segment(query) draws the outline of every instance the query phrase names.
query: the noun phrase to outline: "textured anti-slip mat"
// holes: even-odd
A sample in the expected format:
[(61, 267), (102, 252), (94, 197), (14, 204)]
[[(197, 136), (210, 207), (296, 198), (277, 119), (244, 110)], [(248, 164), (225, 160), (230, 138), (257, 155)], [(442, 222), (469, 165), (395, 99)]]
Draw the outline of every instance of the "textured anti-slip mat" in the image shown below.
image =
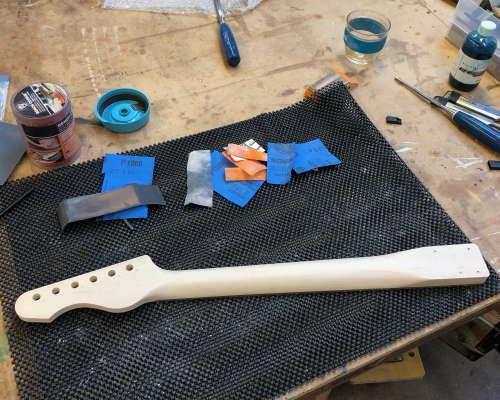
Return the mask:
[[(121, 221), (84, 221), (71, 224), (61, 233), (56, 210), (63, 199), (101, 192), (101, 159), (8, 183), (0, 189), (0, 207), (7, 205), (32, 186), (36, 191), (0, 220), (0, 293), (21, 399), (162, 399), (266, 399), (277, 396), (428, 325), (500, 292), (500, 279), (494, 272), (482, 286), (228, 298), (150, 303), (121, 315), (86, 308), (69, 312), (49, 324), (24, 323), (14, 312), (15, 299), (23, 292), (142, 255), (150, 255), (156, 265), (173, 270), (262, 264), (379, 255), (426, 246), (465, 243), (468, 239), (402, 161), (342, 85), (327, 87), (317, 98), (306, 100), (283, 110), (261, 115), (243, 122), (133, 151), (128, 154), (156, 157), (153, 183), (159, 186), (168, 205), (150, 206), (148, 219), (133, 220), (133, 232)], [(186, 192), (186, 168), (189, 151), (221, 149), (229, 143), (242, 143), (251, 137), (261, 144), (305, 142), (319, 138), (343, 164), (295, 175), (287, 185), (264, 184), (244, 209), (215, 194), (213, 208), (183, 205)]]

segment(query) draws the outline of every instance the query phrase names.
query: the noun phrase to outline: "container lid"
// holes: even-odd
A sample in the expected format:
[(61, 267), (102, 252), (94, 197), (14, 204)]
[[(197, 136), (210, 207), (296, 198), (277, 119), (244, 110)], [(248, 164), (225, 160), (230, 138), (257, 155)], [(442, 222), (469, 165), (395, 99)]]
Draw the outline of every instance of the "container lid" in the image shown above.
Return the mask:
[(139, 129), (146, 124), (149, 118), (149, 102), (147, 97), (142, 93), (134, 89), (124, 88), (110, 91), (102, 96), (98, 102), (95, 110), (95, 114), (103, 124), (107, 128), (112, 131), (120, 133), (128, 133)]
[(496, 24), (494, 22), (490, 21), (484, 21), (482, 22), (481, 22), (478, 32), (480, 35), (488, 37), (488, 36), (492, 36), (496, 28)]

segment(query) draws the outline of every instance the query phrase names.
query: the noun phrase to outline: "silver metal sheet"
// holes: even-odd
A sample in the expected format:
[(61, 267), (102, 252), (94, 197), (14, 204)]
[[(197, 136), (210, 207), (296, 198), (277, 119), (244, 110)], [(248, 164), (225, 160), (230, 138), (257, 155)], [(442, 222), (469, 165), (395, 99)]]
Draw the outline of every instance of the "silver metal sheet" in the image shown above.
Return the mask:
[(0, 122), (0, 186), (4, 184), (24, 154), (26, 147), (17, 125)]

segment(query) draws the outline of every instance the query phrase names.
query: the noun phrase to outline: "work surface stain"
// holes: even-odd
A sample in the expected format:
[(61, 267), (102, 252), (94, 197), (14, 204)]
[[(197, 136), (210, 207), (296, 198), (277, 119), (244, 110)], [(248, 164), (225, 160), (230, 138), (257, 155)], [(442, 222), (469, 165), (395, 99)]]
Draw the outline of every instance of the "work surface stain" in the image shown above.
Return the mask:
[(11, 354), (9, 348), (9, 344), (7, 338), (6, 333), (1, 333), (0, 336), (0, 364), (6, 364), (7, 362), (6, 356), (10, 356)]

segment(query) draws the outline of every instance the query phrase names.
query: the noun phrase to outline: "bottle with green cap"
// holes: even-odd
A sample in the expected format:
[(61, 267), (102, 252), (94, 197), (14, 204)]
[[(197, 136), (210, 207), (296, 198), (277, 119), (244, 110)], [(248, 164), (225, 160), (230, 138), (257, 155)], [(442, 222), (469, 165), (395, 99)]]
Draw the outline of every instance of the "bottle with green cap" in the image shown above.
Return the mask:
[(476, 88), (485, 72), (488, 65), (497, 47), (497, 39), (493, 36), (497, 25), (491, 21), (482, 21), (478, 30), (469, 33), (466, 37), (450, 72), (449, 81), (450, 85), (458, 90), (466, 92), (471, 91)]

